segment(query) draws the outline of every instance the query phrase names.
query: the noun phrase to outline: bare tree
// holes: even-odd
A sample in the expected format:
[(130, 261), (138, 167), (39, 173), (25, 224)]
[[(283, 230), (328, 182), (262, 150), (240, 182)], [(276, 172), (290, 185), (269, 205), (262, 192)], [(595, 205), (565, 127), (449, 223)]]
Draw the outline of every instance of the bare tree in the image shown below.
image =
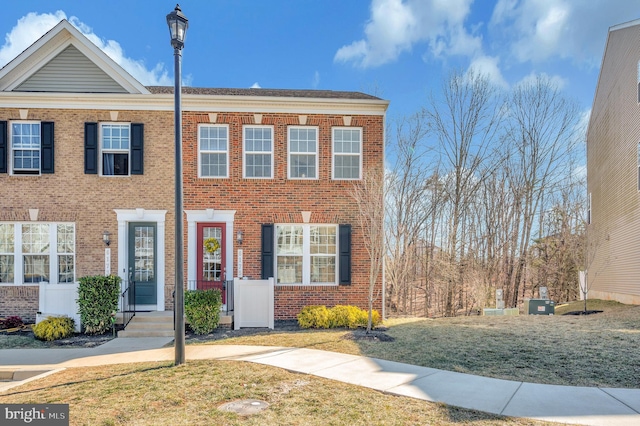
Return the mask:
[(447, 250), (451, 266), (458, 264), (456, 268), (451, 268), (453, 273), (447, 280), (445, 315), (454, 316), (458, 308), (459, 295), (462, 290), (463, 264), (462, 260), (465, 256), (465, 242), (462, 237), (465, 231), (466, 220), (475, 201), (475, 197), (482, 181), (491, 168), (490, 157), (501, 110), (498, 100), (498, 92), (489, 82), (488, 78), (471, 70), (466, 73), (454, 70), (443, 83), (441, 100), (432, 95), (429, 106), (424, 110), (430, 127), (437, 139), (443, 166), (447, 172), (445, 179), (448, 204)]
[(579, 140), (577, 136), (579, 115), (576, 104), (564, 97), (549, 78), (539, 76), (533, 82), (521, 84), (513, 90), (508, 103), (508, 129), (505, 135), (507, 146), (512, 147), (509, 180), (513, 193), (519, 227), (517, 234), (513, 235), (514, 239), (511, 251), (512, 260), (518, 259), (508, 271), (509, 286), (506, 297), (511, 306), (517, 306), (519, 292), (523, 285), (529, 250), (536, 217), (539, 211), (544, 209), (545, 196), (556, 191), (566, 175), (572, 171), (565, 168)]
[(379, 294), (375, 293), (376, 284), (381, 278), (385, 248), (384, 223), (384, 171), (372, 169), (366, 171), (362, 179), (354, 184), (349, 193), (357, 204), (359, 214), (358, 218), (359, 228), (362, 232), (364, 243), (369, 259), (369, 265), (368, 278), (369, 282), (368, 297), (368, 319), (367, 332), (371, 332), (373, 305)]

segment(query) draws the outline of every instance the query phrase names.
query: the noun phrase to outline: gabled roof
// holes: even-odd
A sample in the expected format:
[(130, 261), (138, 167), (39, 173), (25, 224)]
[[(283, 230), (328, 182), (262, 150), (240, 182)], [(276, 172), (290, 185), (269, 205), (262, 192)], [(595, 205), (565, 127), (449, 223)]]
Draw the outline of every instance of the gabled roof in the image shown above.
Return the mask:
[(134, 78), (66, 20), (63, 20), (0, 70), (0, 91), (9, 92), (120, 93), (149, 94), (148, 89)]

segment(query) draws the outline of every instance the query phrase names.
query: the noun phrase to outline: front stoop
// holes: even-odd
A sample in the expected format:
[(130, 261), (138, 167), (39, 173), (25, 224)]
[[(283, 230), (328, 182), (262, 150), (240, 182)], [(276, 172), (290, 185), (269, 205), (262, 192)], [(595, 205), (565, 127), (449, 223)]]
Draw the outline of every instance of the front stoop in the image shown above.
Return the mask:
[(118, 337), (174, 337), (174, 319), (172, 311), (157, 311), (155, 312), (137, 312), (127, 326), (125, 330), (118, 331)]
[[(175, 337), (174, 326), (174, 320), (173, 311), (156, 311), (154, 312), (137, 312), (136, 314), (127, 326), (125, 330), (118, 331), (118, 337), (126, 338), (129, 337)], [(233, 312), (221, 312), (220, 316), (219, 327), (224, 328), (233, 328)]]

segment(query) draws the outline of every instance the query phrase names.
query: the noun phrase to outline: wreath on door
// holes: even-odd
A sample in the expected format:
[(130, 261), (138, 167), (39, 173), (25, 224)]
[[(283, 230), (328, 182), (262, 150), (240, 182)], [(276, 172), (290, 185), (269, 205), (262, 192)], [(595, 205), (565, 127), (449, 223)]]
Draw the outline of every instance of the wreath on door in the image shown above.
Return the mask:
[(218, 240), (215, 238), (211, 237), (204, 239), (204, 247), (207, 253), (212, 254), (213, 254), (220, 248), (220, 244)]

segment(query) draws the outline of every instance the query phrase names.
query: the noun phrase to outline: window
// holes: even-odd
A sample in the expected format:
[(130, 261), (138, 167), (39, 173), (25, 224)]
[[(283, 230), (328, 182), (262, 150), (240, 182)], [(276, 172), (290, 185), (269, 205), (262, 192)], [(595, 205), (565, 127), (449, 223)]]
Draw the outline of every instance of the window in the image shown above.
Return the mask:
[(228, 178), (228, 126), (212, 125), (200, 125), (198, 134), (199, 152), (199, 177)]
[(362, 128), (334, 128), (332, 137), (333, 155), (333, 179), (361, 179)]
[(640, 190), (640, 141), (637, 146), (637, 188), (639, 192)]
[(337, 280), (337, 225), (319, 225), (297, 224), (295, 225), (276, 225), (276, 283), (281, 284), (310, 284), (317, 285), (336, 284)]
[(40, 174), (40, 156), (41, 142), (40, 123), (28, 122), (13, 122), (11, 125), (11, 155), (14, 174)]
[(592, 195), (590, 192), (588, 195), (587, 218), (587, 225), (591, 224), (592, 205)]
[(244, 147), (244, 178), (273, 178), (273, 128), (269, 126), (263, 126), (259, 127), (253, 126), (246, 126), (244, 129), (243, 143)]
[(30, 222), (28, 223), (0, 223), (0, 283), (29, 284), (44, 282), (66, 283), (75, 281), (75, 224), (61, 224)]
[(101, 124), (101, 163), (103, 176), (125, 176), (129, 175), (130, 132), (130, 124)]
[(140, 175), (144, 174), (144, 123), (104, 123), (86, 122), (84, 138), (84, 174), (100, 174), (104, 176), (115, 176)]
[(14, 224), (6, 224), (0, 223), (0, 283), (12, 283), (14, 280), (14, 253), (15, 249), (14, 236)]
[(288, 171), (290, 179), (316, 179), (318, 166), (318, 129), (311, 127), (289, 127), (289, 166)]

